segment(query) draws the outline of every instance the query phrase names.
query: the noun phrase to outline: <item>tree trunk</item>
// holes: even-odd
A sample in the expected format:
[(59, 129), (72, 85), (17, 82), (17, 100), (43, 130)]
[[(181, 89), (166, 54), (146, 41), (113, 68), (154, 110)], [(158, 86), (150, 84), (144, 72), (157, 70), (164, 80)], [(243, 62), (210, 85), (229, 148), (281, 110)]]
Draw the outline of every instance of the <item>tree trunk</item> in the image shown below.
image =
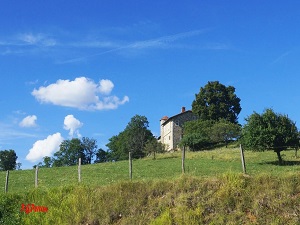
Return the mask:
[(279, 163), (279, 166), (280, 164), (281, 166), (283, 161), (280, 153), (282, 152), (280, 151), (276, 151)]

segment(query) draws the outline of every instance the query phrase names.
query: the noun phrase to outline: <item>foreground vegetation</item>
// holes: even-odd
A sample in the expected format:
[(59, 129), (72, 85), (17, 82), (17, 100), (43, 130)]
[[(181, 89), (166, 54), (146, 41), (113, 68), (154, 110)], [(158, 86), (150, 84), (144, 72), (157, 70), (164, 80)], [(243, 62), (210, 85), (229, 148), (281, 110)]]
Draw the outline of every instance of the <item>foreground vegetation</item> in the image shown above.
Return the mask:
[[(172, 224), (291, 224), (300, 224), (300, 178), (297, 174), (284, 177), (280, 177), (263, 174), (249, 177), (234, 173), (227, 173), (216, 177), (202, 178), (186, 175), (175, 179), (154, 181), (119, 182), (111, 185), (94, 187), (85, 185), (75, 186), (64, 186), (48, 189), (36, 189), (20, 194), (12, 194), (0, 195), (0, 210), (2, 218), (0, 224), (20, 224), (24, 225), (29, 224), (73, 224), (94, 224), (161, 224), (165, 225)], [(32, 203), (39, 206), (49, 207), (47, 212), (32, 212), (27, 214), (20, 211), (22, 204)]]

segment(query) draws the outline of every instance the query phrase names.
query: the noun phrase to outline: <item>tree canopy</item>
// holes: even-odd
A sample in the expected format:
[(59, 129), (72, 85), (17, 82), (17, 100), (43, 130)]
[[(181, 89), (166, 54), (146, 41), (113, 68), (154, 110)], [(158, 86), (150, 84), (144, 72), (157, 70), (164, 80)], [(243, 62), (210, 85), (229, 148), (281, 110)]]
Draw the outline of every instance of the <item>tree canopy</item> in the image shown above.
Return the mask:
[(153, 159), (156, 159), (156, 153), (162, 153), (166, 151), (166, 145), (160, 142), (159, 142), (155, 139), (151, 139), (149, 140), (148, 140), (144, 148), (144, 151), (145, 153), (150, 155), (151, 154), (153, 155)]
[(255, 112), (246, 119), (246, 123), (243, 128), (242, 138), (242, 142), (244, 146), (250, 149), (255, 151), (274, 150), (277, 154), (279, 163), (283, 162), (280, 154), (281, 151), (291, 147), (298, 148), (299, 144), (299, 140), (298, 131), (296, 126), (294, 122), (285, 115), (276, 113), (271, 109), (266, 109), (261, 115)]
[(97, 141), (95, 139), (86, 137), (83, 137), (81, 141), (81, 144), (84, 151), (85, 157), (87, 164), (91, 164), (94, 156), (95, 156), (97, 148)]
[(103, 148), (101, 148), (97, 150), (96, 154), (96, 158), (94, 162), (95, 163), (102, 163), (107, 161), (111, 159), (110, 158), (111, 153), (102, 149)]
[(214, 123), (211, 129), (210, 135), (211, 139), (214, 143), (225, 143), (226, 147), (227, 147), (229, 141), (236, 140), (241, 136), (241, 133), (242, 127), (238, 124), (233, 123), (223, 119), (219, 121), (215, 123)]
[(193, 151), (199, 150), (203, 149), (212, 145), (210, 137), (211, 130), (212, 124), (213, 126), (214, 121), (210, 120), (197, 120), (193, 121), (189, 121), (185, 123), (184, 124), (184, 134), (180, 144), (182, 146), (187, 146)]
[(145, 155), (144, 149), (146, 142), (155, 138), (151, 132), (148, 128), (149, 127), (149, 123), (146, 117), (139, 115), (135, 115), (130, 121), (127, 125), (125, 129), (117, 135), (114, 136), (109, 139), (109, 143), (106, 146), (110, 149), (113, 159), (120, 160), (127, 159), (130, 150), (133, 158), (139, 158)]
[(11, 150), (4, 150), (0, 151), (0, 170), (6, 171), (7, 170), (15, 170), (17, 165), (17, 158), (18, 158), (14, 150), (10, 149)]
[(235, 89), (232, 85), (227, 87), (218, 81), (212, 81), (214, 82), (209, 82), (205, 86), (200, 88), (200, 92), (194, 96), (196, 97), (192, 104), (192, 111), (198, 116), (200, 120), (210, 120), (219, 121), (220, 119), (224, 119), (232, 123), (238, 123), (238, 116), (241, 110), (240, 102), (240, 98), (237, 97), (235, 93)]
[(60, 150), (55, 153), (54, 156), (54, 160), (53, 165), (56, 166), (70, 166), (78, 164), (78, 159), (81, 158), (81, 159), (82, 164), (87, 164), (87, 161), (84, 153), (84, 149), (79, 138), (74, 138), (70, 140), (64, 140), (60, 145)]
[(228, 141), (235, 140), (240, 137), (241, 131), (241, 125), (233, 123), (223, 119), (218, 121), (210, 120), (198, 120), (186, 122), (184, 125), (184, 135), (181, 142), (181, 146), (188, 146), (192, 151), (201, 150), (206, 148), (211, 147), (219, 143), (224, 143), (227, 147)]

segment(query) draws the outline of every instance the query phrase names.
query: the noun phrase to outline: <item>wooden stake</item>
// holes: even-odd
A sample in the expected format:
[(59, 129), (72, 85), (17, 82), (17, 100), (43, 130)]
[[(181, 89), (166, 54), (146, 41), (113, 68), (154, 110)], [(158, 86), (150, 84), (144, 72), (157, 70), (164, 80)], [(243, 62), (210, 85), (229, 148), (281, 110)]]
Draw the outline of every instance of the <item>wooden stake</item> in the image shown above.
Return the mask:
[(81, 180), (81, 158), (79, 158), (78, 165), (78, 181), (80, 184)]
[(35, 186), (37, 189), (38, 185), (38, 166), (36, 166), (35, 171)]
[(6, 175), (5, 189), (5, 193), (9, 192), (8, 191), (8, 187), (9, 177), (9, 170), (7, 170)]
[(245, 162), (244, 153), (241, 143), (240, 145), (241, 159), (242, 163), (243, 173), (246, 174), (246, 167)]
[(132, 179), (132, 162), (131, 151), (129, 151), (129, 175), (131, 181)]
[(185, 145), (182, 150), (182, 173), (185, 173)]

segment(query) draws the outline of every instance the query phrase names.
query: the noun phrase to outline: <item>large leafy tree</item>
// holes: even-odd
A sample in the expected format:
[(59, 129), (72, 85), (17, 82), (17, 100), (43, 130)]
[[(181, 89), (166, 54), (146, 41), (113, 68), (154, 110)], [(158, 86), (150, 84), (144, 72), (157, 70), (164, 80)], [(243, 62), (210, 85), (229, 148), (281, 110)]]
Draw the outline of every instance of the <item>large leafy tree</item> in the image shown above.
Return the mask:
[(211, 147), (218, 143), (224, 143), (227, 147), (228, 141), (235, 140), (239, 138), (241, 134), (241, 126), (238, 124), (232, 123), (224, 119), (218, 121), (210, 120), (201, 120), (189, 121), (184, 124), (184, 135), (181, 141), (181, 146), (188, 146), (192, 151), (201, 150), (206, 148)]
[(290, 148), (298, 148), (299, 142), (298, 130), (294, 122), (285, 115), (276, 113), (271, 109), (266, 109), (261, 115), (255, 112), (246, 119), (246, 123), (243, 129), (242, 136), (243, 134), (242, 141), (243, 145), (248, 148), (255, 151), (273, 150), (276, 152), (280, 165), (282, 162), (281, 151)]
[(81, 141), (82, 147), (84, 151), (85, 157), (86, 160), (88, 164), (91, 164), (92, 161), (94, 156), (95, 156), (97, 148), (97, 141), (95, 139), (86, 137), (83, 137)]
[(147, 141), (154, 138), (151, 132), (148, 128), (149, 127), (149, 123), (146, 117), (139, 115), (135, 115), (130, 121), (127, 125), (125, 129), (117, 135), (116, 135), (109, 139), (109, 143), (106, 146), (110, 149), (112, 157), (117, 160), (123, 160), (128, 158), (128, 152), (131, 151), (133, 158), (138, 158), (142, 157), (146, 154), (143, 150)]
[(125, 130), (127, 134), (127, 145), (129, 149), (133, 154), (134, 159), (135, 158), (142, 157), (144, 156), (144, 152), (143, 150), (145, 146), (146, 142), (154, 138), (151, 132), (148, 128), (149, 127), (149, 123), (146, 117), (145, 116), (135, 115), (127, 125)]
[(109, 142), (106, 146), (108, 147), (111, 152), (111, 156), (112, 160), (123, 160), (128, 159), (128, 153), (129, 151), (127, 145), (127, 135), (125, 131), (123, 131), (116, 135), (112, 136), (109, 140)]
[(101, 163), (109, 161), (111, 158), (111, 153), (110, 151), (106, 151), (101, 148), (97, 150), (95, 156), (96, 154), (96, 158), (94, 162), (95, 163)]
[(192, 104), (192, 111), (197, 115), (198, 115), (200, 120), (210, 120), (219, 121), (220, 119), (224, 119), (233, 123), (238, 123), (238, 116), (241, 110), (240, 102), (240, 98), (237, 97), (235, 93), (235, 88), (232, 86), (226, 86), (222, 84), (218, 81), (214, 81), (212, 82), (208, 82), (205, 86), (200, 88), (200, 92), (194, 96), (196, 97)]
[(81, 140), (77, 138), (74, 138), (70, 140), (64, 140), (60, 145), (60, 150), (55, 153), (54, 155), (53, 166), (70, 166), (75, 165), (78, 163), (78, 159), (81, 158), (82, 165), (83, 164), (87, 164), (88, 162), (86, 159), (84, 152), (84, 149), (81, 143)]
[(211, 140), (216, 143), (225, 143), (226, 147), (227, 147), (229, 141), (235, 140), (239, 138), (241, 134), (241, 126), (238, 124), (232, 123), (228, 121), (223, 119), (213, 124), (210, 134)]
[(18, 158), (14, 150), (10, 149), (11, 150), (6, 150), (0, 151), (0, 170), (15, 170), (17, 165), (16, 159), (17, 161), (17, 157)]
[(48, 156), (44, 156), (46, 157), (43, 157), (43, 162), (39, 162), (38, 164), (33, 166), (33, 168), (36, 168), (38, 166), (40, 168), (45, 168), (45, 167), (47, 168), (52, 167), (53, 164), (55, 159)]
[(145, 153), (150, 155), (151, 154), (153, 155), (153, 159), (156, 159), (156, 153), (162, 153), (166, 151), (166, 145), (160, 142), (159, 142), (155, 139), (150, 139), (152, 140), (148, 140), (144, 148), (144, 151)]
[(43, 157), (43, 164), (44, 162), (43, 166), (48, 168), (52, 166), (53, 162), (52, 158), (48, 156), (44, 156), (46, 157)]
[(213, 126), (214, 122), (213, 120), (197, 120), (193, 121), (189, 121), (185, 123), (184, 124), (184, 134), (180, 144), (182, 146), (187, 146), (193, 151), (204, 149), (212, 145), (212, 142), (210, 137), (211, 131), (211, 127)]

